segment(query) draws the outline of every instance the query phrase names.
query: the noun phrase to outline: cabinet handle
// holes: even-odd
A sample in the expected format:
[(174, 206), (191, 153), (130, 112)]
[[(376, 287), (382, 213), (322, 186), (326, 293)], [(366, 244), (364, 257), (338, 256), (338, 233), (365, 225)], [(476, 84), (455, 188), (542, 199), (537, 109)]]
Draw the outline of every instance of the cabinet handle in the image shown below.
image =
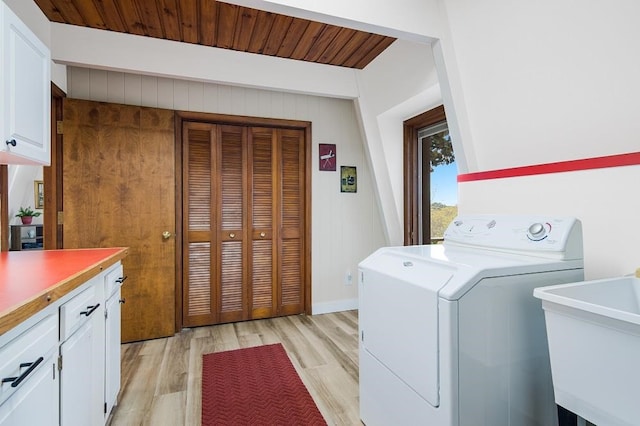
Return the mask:
[(26, 379), (29, 374), (31, 374), (44, 359), (43, 357), (39, 357), (35, 362), (31, 363), (21, 363), (20, 366), (21, 368), (30, 367), (18, 377), (11, 377), (2, 379), (2, 383), (11, 382), (11, 387), (15, 388), (23, 381)]
[(88, 318), (100, 305), (100, 303), (97, 304), (93, 306), (87, 306), (88, 311), (84, 311), (80, 312), (80, 315), (86, 315)]
[(119, 299), (119, 303), (122, 304), (123, 304), (127, 301), (123, 298), (121, 299)]
[(122, 277), (120, 277), (115, 280), (116, 283), (122, 284), (128, 277), (126, 276)]
[(10, 139), (12, 140), (7, 140), (6, 143), (8, 145), (10, 145), (14, 147), (18, 144), (17, 143), (15, 139)]
[(261, 232), (260, 235), (261, 238), (263, 238), (267, 235), (266, 234), (265, 232)]
[(230, 232), (229, 237), (233, 239), (234, 237), (235, 239), (235, 233), (231, 233)]

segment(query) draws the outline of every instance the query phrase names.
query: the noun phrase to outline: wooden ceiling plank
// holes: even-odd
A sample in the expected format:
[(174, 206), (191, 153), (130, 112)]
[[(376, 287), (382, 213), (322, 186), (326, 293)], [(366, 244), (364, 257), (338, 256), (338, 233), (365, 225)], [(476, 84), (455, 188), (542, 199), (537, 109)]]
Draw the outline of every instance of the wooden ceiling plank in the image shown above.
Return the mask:
[(63, 18), (65, 23), (81, 26), (88, 26), (88, 23), (84, 21), (84, 20), (71, 0), (53, 0), (52, 2), (54, 7)]
[(124, 23), (127, 33), (139, 35), (145, 35), (144, 26), (139, 15), (137, 7), (134, 0), (117, 0), (118, 8), (120, 12), (120, 15)]
[(269, 12), (259, 11), (258, 13), (256, 25), (253, 32), (249, 46), (247, 51), (253, 53), (262, 53), (275, 19), (275, 14)]
[(75, 0), (74, 5), (80, 15), (88, 27), (100, 29), (106, 29), (107, 27), (103, 18), (97, 7), (95, 1), (83, 1)]
[(157, 5), (155, 0), (137, 0), (139, 11), (145, 31), (146, 35), (156, 38), (164, 38), (165, 34), (164, 34), (161, 22)]
[(322, 32), (318, 37), (307, 54), (304, 59), (308, 61), (314, 62), (318, 62), (318, 61), (338, 34), (340, 31), (340, 27), (328, 25), (326, 25)]
[(218, 2), (217, 40), (217, 47), (228, 49), (233, 47), (236, 23), (238, 16), (239, 6), (225, 3)]
[(246, 52), (249, 48), (253, 32), (257, 22), (258, 13), (259, 11), (251, 8), (241, 7), (239, 11), (238, 20), (238, 24), (236, 25), (234, 38), (233, 49)]
[(278, 14), (275, 18), (272, 28), (264, 48), (263, 50), (263, 54), (274, 56), (277, 54), (293, 20), (293, 18), (288, 16)]
[(53, 22), (66, 23), (64, 18), (51, 0), (35, 0), (35, 2), (49, 20)]
[(280, 57), (289, 58), (302, 38), (306, 30), (310, 23), (310, 21), (303, 19), (293, 19), (293, 20), (286, 34), (276, 55)]
[(200, 4), (199, 15), (200, 16), (199, 20), (200, 34), (199, 43), (206, 46), (215, 46), (217, 42), (217, 35), (216, 37), (218, 14), (218, 2), (214, 0), (201, 0)]
[[(341, 66), (351, 57), (361, 51), (361, 49), (364, 44), (369, 38), (372, 34), (362, 31), (355, 31), (350, 39), (344, 42), (339, 51), (328, 63), (332, 65), (336, 65)], [(363, 56), (359, 53), (359, 57)]]
[(98, 1), (94, 0), (95, 7), (101, 15), (104, 21), (107, 30), (119, 32), (126, 32), (126, 28), (124, 23), (121, 17), (117, 6), (114, 0), (104, 0)]
[(311, 21), (307, 27), (304, 33), (293, 52), (291, 55), (292, 60), (293, 59), (303, 60), (308, 54), (314, 44), (326, 25), (315, 21)]
[(175, 41), (181, 41), (182, 39), (180, 28), (180, 18), (178, 4), (178, 0), (159, 0), (158, 7), (159, 17), (163, 29), (164, 37), (167, 39)]
[(199, 29), (197, 0), (179, 0), (179, 14), (182, 33), (182, 41), (195, 44), (199, 43)]
[(339, 31), (323, 52), (321, 56), (316, 61), (320, 63), (326, 64), (330, 63), (341, 51), (347, 42), (353, 38), (357, 31), (352, 29), (346, 28), (339, 28)]
[(367, 65), (396, 40), (395, 38), (376, 35), (372, 38), (380, 41), (374, 45), (358, 62), (351, 67), (353, 68), (362, 69), (366, 67)]

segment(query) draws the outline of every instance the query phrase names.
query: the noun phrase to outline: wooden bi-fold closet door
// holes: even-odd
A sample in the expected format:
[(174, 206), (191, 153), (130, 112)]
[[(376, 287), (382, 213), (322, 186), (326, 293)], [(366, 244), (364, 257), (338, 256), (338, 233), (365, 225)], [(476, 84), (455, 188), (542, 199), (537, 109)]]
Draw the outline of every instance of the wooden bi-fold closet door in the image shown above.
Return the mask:
[(197, 326), (300, 313), (304, 311), (304, 264), (305, 136), (303, 130), (216, 124), (197, 122), (183, 122), (183, 326)]

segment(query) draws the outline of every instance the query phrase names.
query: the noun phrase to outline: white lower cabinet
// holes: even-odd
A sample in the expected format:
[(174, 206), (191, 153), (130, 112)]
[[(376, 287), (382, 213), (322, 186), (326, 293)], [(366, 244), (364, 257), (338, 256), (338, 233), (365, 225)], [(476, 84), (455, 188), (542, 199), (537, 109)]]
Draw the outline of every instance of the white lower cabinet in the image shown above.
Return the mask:
[(67, 340), (60, 347), (62, 369), (60, 373), (60, 424), (65, 425), (91, 425), (92, 394), (91, 390), (92, 384), (91, 380), (93, 366), (91, 356), (93, 335), (92, 324), (88, 321)]
[(55, 358), (51, 356), (42, 362), (42, 367), (36, 370), (14, 395), (0, 407), (0, 425), (5, 426), (32, 425), (51, 426), (58, 425), (58, 381), (54, 371), (55, 367)]
[(116, 404), (117, 396), (120, 389), (120, 369), (121, 363), (120, 344), (121, 340), (120, 317), (121, 310), (120, 303), (120, 298), (121, 292), (119, 288), (116, 293), (109, 298), (107, 302), (106, 335), (107, 348), (105, 370), (105, 421)]
[(102, 417), (103, 393), (98, 391), (103, 387), (104, 355), (105, 348), (104, 335), (104, 299), (101, 285), (103, 274), (90, 280), (82, 291), (74, 296), (60, 307), (60, 355), (58, 368), (60, 373), (60, 424), (67, 426), (100, 424)]
[(59, 396), (58, 377), (56, 369), (56, 358), (58, 342), (58, 315), (50, 314), (40, 318), (35, 318), (26, 321), (7, 334), (14, 336), (14, 338), (9, 337), (7, 342), (0, 342), (0, 425), (4, 426), (23, 425), (58, 425), (58, 406)]
[(105, 361), (105, 378), (104, 383), (105, 395), (104, 420), (107, 420), (113, 408), (117, 403), (117, 396), (119, 392), (121, 383), (120, 371), (121, 369), (121, 356), (120, 352), (121, 338), (121, 303), (125, 303), (121, 298), (121, 286), (126, 278), (123, 274), (123, 269), (121, 265), (118, 265), (107, 273), (105, 279), (105, 296), (107, 299), (106, 303), (105, 322), (105, 338), (106, 342)]
[(60, 422), (61, 426), (90, 425), (103, 426), (107, 421), (112, 409), (117, 402), (117, 396), (120, 389), (120, 363), (121, 327), (120, 288), (124, 279), (122, 266), (119, 262), (92, 279), (86, 284), (86, 288), (60, 307), (60, 361), (62, 367), (60, 371)]

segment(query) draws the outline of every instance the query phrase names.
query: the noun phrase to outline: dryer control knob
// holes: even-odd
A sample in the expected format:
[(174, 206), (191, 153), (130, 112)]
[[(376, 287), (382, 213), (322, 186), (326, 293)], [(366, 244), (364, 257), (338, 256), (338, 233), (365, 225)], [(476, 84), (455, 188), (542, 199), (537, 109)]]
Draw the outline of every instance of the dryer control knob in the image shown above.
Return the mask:
[(529, 227), (528, 232), (531, 239), (535, 240), (539, 240), (544, 238), (546, 234), (546, 229), (543, 224), (539, 223), (534, 223)]

